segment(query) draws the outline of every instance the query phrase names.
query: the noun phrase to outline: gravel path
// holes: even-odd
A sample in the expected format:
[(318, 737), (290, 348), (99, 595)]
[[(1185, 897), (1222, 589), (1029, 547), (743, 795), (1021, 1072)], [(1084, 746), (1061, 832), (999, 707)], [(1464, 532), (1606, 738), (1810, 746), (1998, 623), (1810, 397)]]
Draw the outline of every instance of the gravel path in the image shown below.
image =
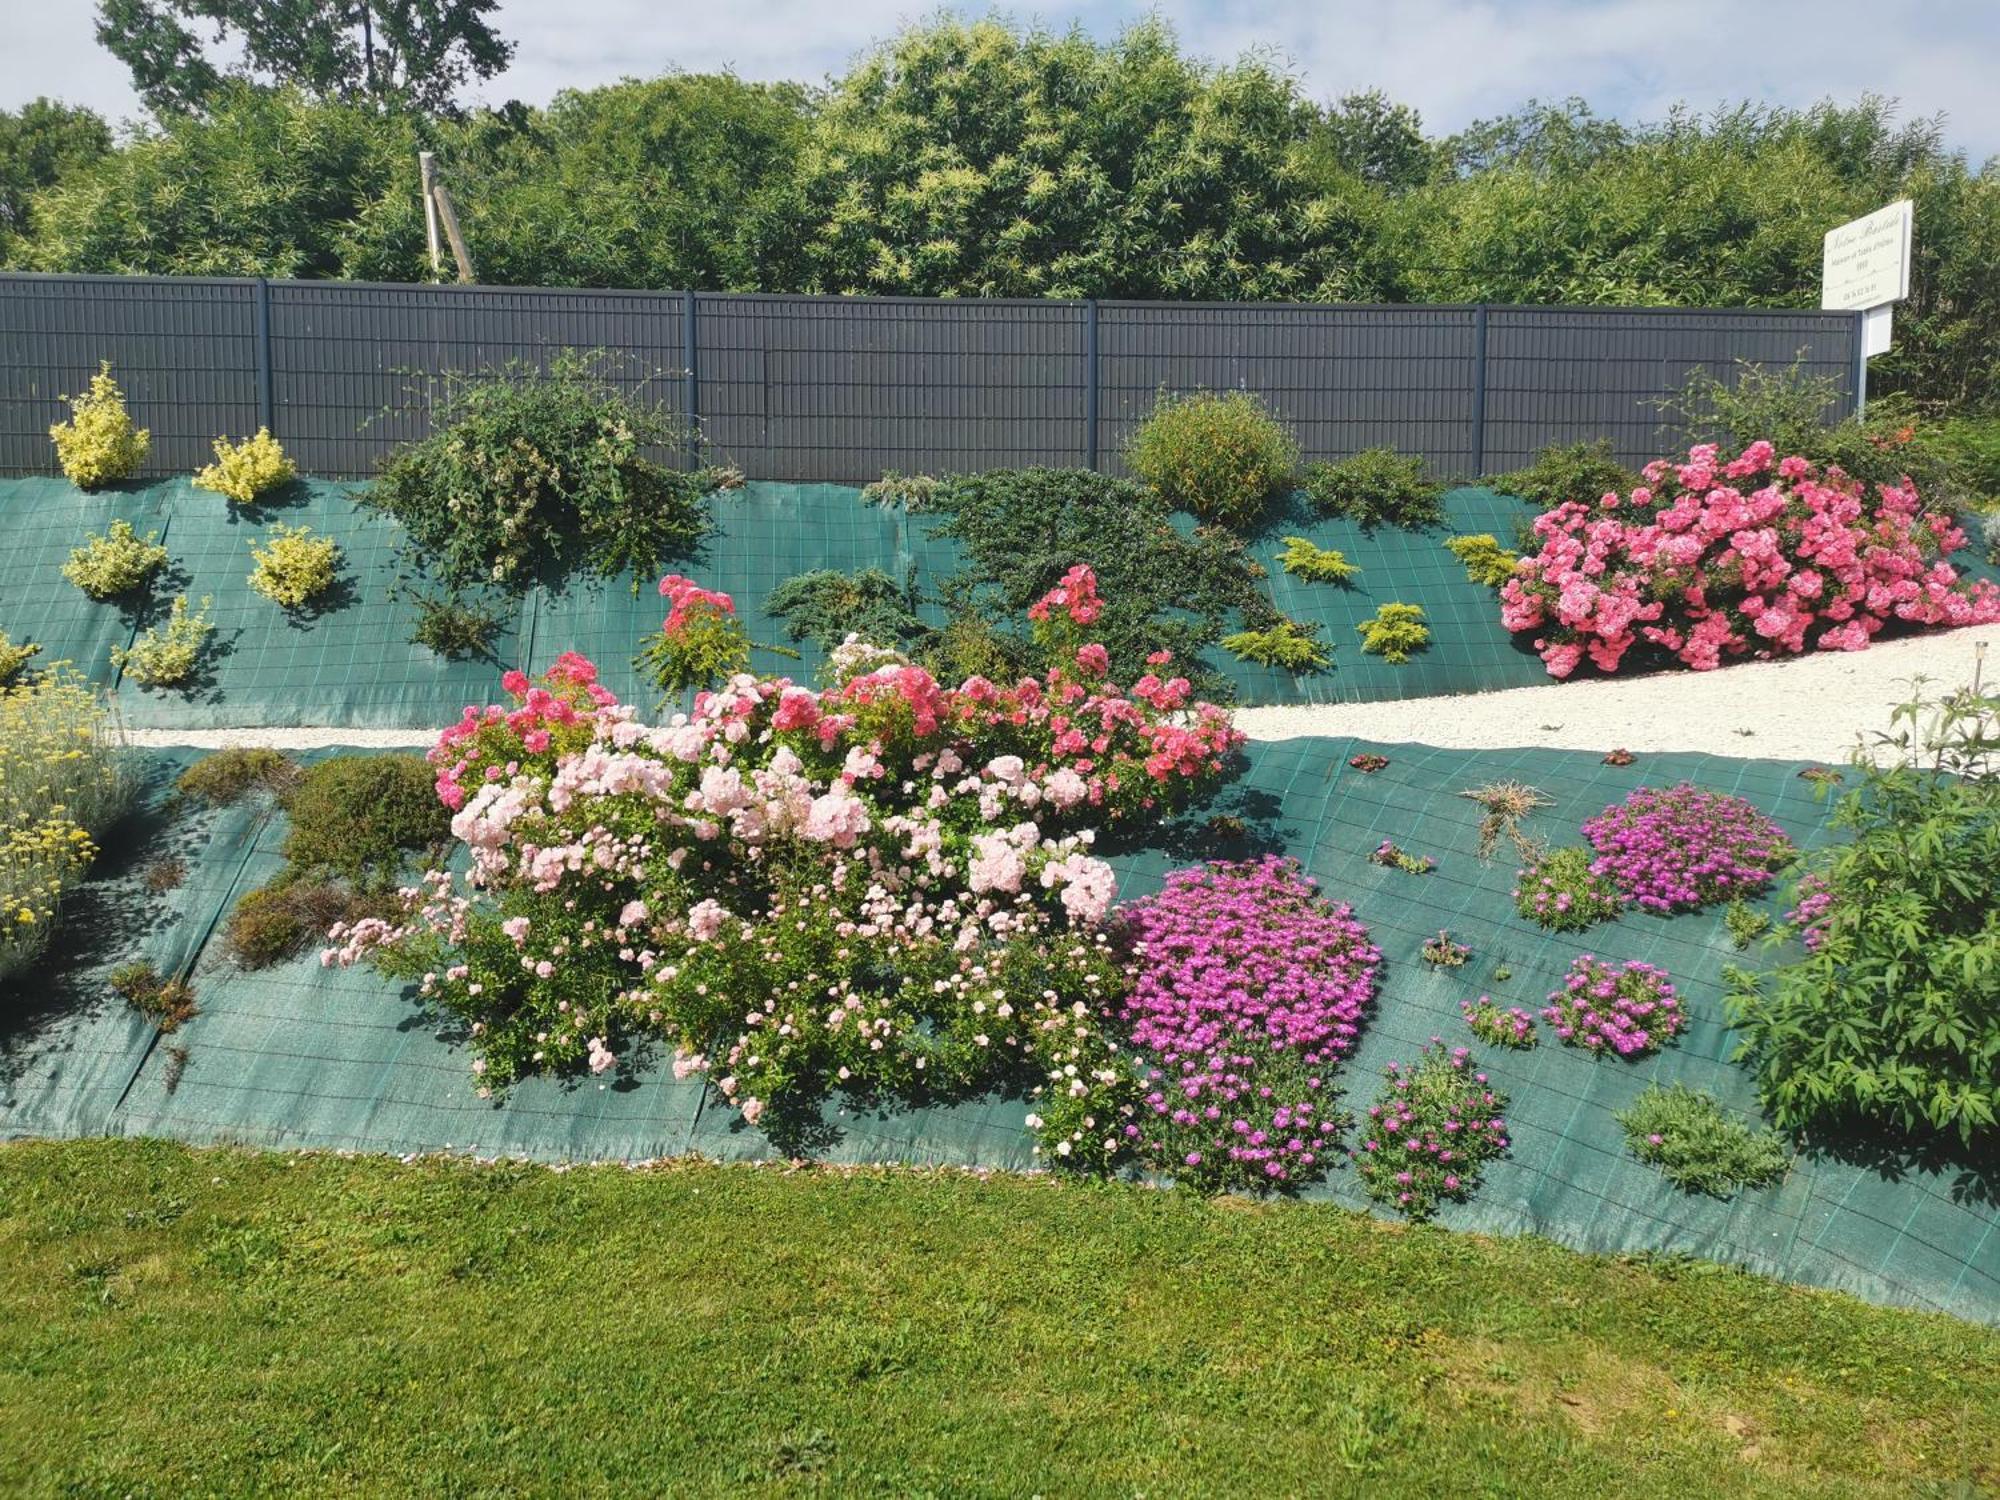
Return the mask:
[[(1736, 665), (1708, 673), (1661, 673), (1624, 679), (1596, 679), (1490, 693), (1342, 705), (1240, 709), (1236, 722), (1256, 741), (1324, 735), (1467, 749), (1531, 746), (1602, 751), (1619, 746), (1636, 752), (1690, 750), (1758, 758), (1841, 761), (1864, 733), (1888, 727), (1889, 709), (1908, 696), (1908, 679), (1923, 674), (1939, 692), (1970, 683), (1982, 648), (1988, 660), (1985, 681), (2000, 682), (2000, 625), (1906, 638), (1857, 653), (1824, 653), (1777, 662)], [(429, 746), (434, 731), (305, 727), (131, 731), (134, 745), (209, 748), (245, 745), (300, 749), (334, 746), (393, 748)]]

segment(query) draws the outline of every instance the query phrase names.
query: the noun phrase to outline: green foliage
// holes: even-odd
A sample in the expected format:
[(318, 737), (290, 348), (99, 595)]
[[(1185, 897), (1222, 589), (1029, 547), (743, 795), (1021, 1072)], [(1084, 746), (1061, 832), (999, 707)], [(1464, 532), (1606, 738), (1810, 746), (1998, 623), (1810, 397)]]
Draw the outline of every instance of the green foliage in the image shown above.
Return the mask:
[(193, 991), (185, 982), (164, 978), (151, 962), (139, 961), (123, 964), (113, 969), (107, 977), (108, 987), (134, 1009), (154, 1020), (161, 1032), (170, 1033), (195, 1014)]
[(105, 535), (90, 534), (83, 545), (73, 550), (61, 570), (63, 577), (93, 599), (103, 601), (134, 594), (147, 584), (169, 559), (169, 550), (159, 544), (157, 531), (140, 540), (130, 523), (122, 519), (113, 519)]
[(1679, 1083), (1666, 1088), (1655, 1082), (1615, 1117), (1625, 1132), (1627, 1147), (1637, 1159), (1658, 1167), (1679, 1188), (1727, 1199), (1740, 1188), (1769, 1186), (1784, 1177), (1791, 1155), (1781, 1139), (1770, 1131), (1754, 1129), (1725, 1111), (1713, 1096)]
[(932, 509), (941, 481), (929, 475), (903, 475), (894, 471), (887, 471), (882, 478), (862, 488), (861, 497), (866, 503), (900, 506), (910, 513), (919, 513)]
[(1287, 536), (1277, 559), (1286, 572), (1313, 582), (1341, 583), (1351, 579), (1362, 571), (1358, 566), (1350, 563), (1339, 549), (1321, 548), (1305, 537)]
[(1518, 497), (1539, 513), (1571, 500), (1593, 507), (1608, 492), (1627, 494), (1639, 481), (1638, 475), (1617, 460), (1609, 437), (1550, 446), (1541, 449), (1533, 463), (1522, 469), (1489, 478), (1488, 483), (1500, 492)]
[(487, 655), (495, 637), (513, 617), (494, 606), (451, 593), (440, 595), (417, 594), (413, 599), (417, 617), (411, 636), (412, 642), (450, 660)]
[(269, 531), (267, 544), (259, 548), (253, 541), (250, 552), (255, 565), (247, 580), (251, 590), (290, 611), (301, 610), (333, 588), (343, 552), (332, 538), (314, 537), (309, 528), (276, 524)]
[(1363, 652), (1382, 656), (1391, 663), (1406, 663), (1412, 653), (1424, 649), (1432, 639), (1421, 607), (1399, 602), (1387, 602), (1380, 606), (1375, 616), (1356, 625), (1357, 630), (1363, 637)]
[(128, 679), (146, 687), (181, 686), (194, 676), (197, 663), (215, 629), (208, 611), (213, 600), (205, 596), (195, 610), (191, 612), (185, 595), (174, 598), (166, 623), (138, 634), (129, 648), (114, 647), (110, 654), (112, 663)]
[(215, 491), (240, 504), (253, 504), (259, 497), (296, 479), (298, 469), (265, 427), (260, 427), (255, 435), (233, 445), (225, 436), (213, 440), (216, 462), (197, 471), (192, 481), (195, 487)]
[(722, 469), (672, 470), (648, 455), (692, 440), (679, 421), (612, 386), (594, 357), (564, 350), (543, 370), (518, 361), (475, 377), (446, 376), (432, 392), (432, 434), (395, 450), (363, 500), (401, 522), (426, 573), (454, 591), (489, 582), (516, 590), (579, 567), (605, 577), (656, 575), (667, 561), (690, 551), (706, 529), (705, 496), (730, 478)]
[(1129, 438), (1124, 455), (1129, 470), (1170, 505), (1217, 524), (1241, 530), (1255, 521), (1270, 500), (1290, 490), (1298, 463), (1297, 447), (1287, 430), (1260, 398), (1246, 391), (1208, 392), (1174, 395), (1162, 391), (1153, 410)]
[(646, 636), (633, 663), (661, 693), (672, 696), (694, 689), (712, 688), (750, 666), (752, 645), (742, 622), (734, 613), (703, 605), (689, 611), (683, 623), (671, 632), (662, 629)]
[(1600, 922), (1615, 919), (1623, 909), (1622, 896), (1610, 880), (1592, 872), (1593, 850), (1582, 846), (1563, 846), (1531, 857), (1517, 874), (1516, 905), (1519, 915), (1552, 931), (1581, 931)]
[(133, 475), (146, 457), (150, 440), (149, 430), (136, 428), (127, 410), (122, 390), (111, 375), (110, 361), (103, 361), (87, 392), (64, 397), (71, 407), (72, 417), (49, 428), (63, 474), (86, 492)]
[(1464, 564), (1469, 581), (1482, 587), (1499, 588), (1509, 579), (1519, 558), (1518, 554), (1502, 547), (1490, 532), (1450, 537), (1444, 542), (1445, 547)]
[(40, 653), (43, 647), (38, 643), (15, 644), (4, 630), (0, 630), (0, 691), (10, 687), (25, 671), (27, 662)]
[(1420, 951), (1423, 961), (1435, 968), (1455, 968), (1462, 967), (1471, 959), (1472, 951), (1468, 945), (1462, 944), (1452, 939), (1447, 929), (1441, 929), (1434, 937), (1426, 940)]
[(2000, 513), (2000, 413), (1974, 417), (1960, 417), (1944, 422), (1929, 432), (1931, 443), (1956, 473), (1963, 502), (1973, 509), (1988, 513)]
[(1878, 737), (1876, 756), (1857, 755), (1860, 784), (1841, 799), (1834, 820), (1849, 836), (1813, 860), (1800, 893), (1822, 909), (1807, 921), (1808, 952), (1763, 976), (1739, 975), (1730, 1002), (1767, 1106), (1780, 1126), (1793, 1128), (1861, 1122), (1923, 1136), (1954, 1137), (1961, 1146), (1994, 1142), (2000, 1122), (2000, 922), (1993, 897), (1995, 869), (2000, 869), (2000, 696), (1965, 691), (1937, 701), (1926, 698), (1920, 693), (1895, 710), (1892, 733)]
[(38, 96), (15, 111), (0, 109), (0, 264), (6, 264), (14, 241), (31, 233), (30, 212), (33, 195), (101, 157), (112, 148), (112, 134), (104, 119), (90, 110)]
[(944, 603), (955, 615), (974, 611), (987, 623), (946, 630), (953, 647), (1025, 661), (1026, 646), (1006, 629), (1078, 563), (1093, 567), (1105, 608), (1089, 634), (1106, 645), (1113, 679), (1127, 684), (1147, 670), (1145, 657), (1159, 648), (1173, 651), (1176, 668), (1209, 697), (1227, 694), (1226, 682), (1202, 667), (1197, 654), (1220, 638), (1231, 611), (1271, 613), (1243, 566), (1240, 541), (1217, 529), (1204, 528), (1191, 538), (1174, 529), (1165, 503), (1142, 485), (1085, 470), (1033, 468), (955, 477), (942, 482), (934, 500), (942, 521), (931, 534), (961, 543), (967, 561), (939, 590)]
[(366, 890), (393, 888), (409, 854), (440, 846), (449, 836), (450, 814), (435, 794), (435, 773), (422, 756), (409, 754), (371, 755), (350, 754), (332, 757), (307, 769), (284, 801), (291, 825), (283, 852), (296, 877), (333, 873)]
[(255, 789), (281, 798), (294, 788), (303, 772), (299, 764), (273, 747), (238, 747), (214, 751), (191, 764), (176, 778), (176, 791), (183, 797), (217, 807), (233, 805)]
[(366, 914), (383, 915), (384, 901), (357, 895), (349, 887), (334, 881), (298, 877), (289, 870), (272, 881), (244, 894), (231, 912), (224, 930), (224, 946), (232, 958), (244, 969), (261, 969), (298, 956), (326, 936), (335, 923), (351, 922)]
[(927, 634), (927, 629), (915, 613), (915, 587), (901, 585), (881, 570), (870, 568), (847, 574), (825, 568), (795, 575), (779, 584), (766, 601), (766, 613), (785, 622), (792, 641), (812, 641), (829, 650), (852, 635), (870, 644), (894, 647)]
[(1298, 672), (1317, 672), (1330, 666), (1332, 648), (1319, 637), (1317, 625), (1281, 618), (1277, 623), (1261, 629), (1247, 629), (1223, 637), (1219, 644), (1237, 658), (1260, 665)]
[(1315, 463), (1307, 466), (1302, 484), (1309, 501), (1321, 515), (1349, 519), (1369, 531), (1385, 526), (1418, 531), (1444, 523), (1443, 487), (1426, 477), (1421, 457), (1401, 455), (1390, 447), (1367, 449), (1337, 463)]
[(1769, 914), (1751, 906), (1740, 897), (1729, 903), (1724, 914), (1725, 927), (1736, 949), (1742, 950), (1770, 930), (1772, 923)]

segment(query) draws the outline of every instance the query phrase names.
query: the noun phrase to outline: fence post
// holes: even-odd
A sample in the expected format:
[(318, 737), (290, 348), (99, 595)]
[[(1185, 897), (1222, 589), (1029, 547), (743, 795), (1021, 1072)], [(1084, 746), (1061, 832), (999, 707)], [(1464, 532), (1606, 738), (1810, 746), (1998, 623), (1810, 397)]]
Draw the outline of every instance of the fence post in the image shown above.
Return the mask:
[(1099, 465), (1098, 300), (1090, 297), (1085, 304), (1085, 350), (1084, 416), (1086, 467), (1094, 472)]
[(1488, 306), (1482, 302), (1474, 308), (1474, 360), (1471, 424), (1472, 477), (1476, 479), (1484, 475), (1486, 468), (1485, 458), (1488, 330)]
[(269, 283), (266, 278), (258, 277), (255, 290), (255, 352), (259, 425), (277, 437), (275, 421)]
[(1867, 315), (1866, 311), (1858, 311), (1854, 313), (1853, 332), (1855, 343), (1854, 366), (1854, 403), (1853, 414), (1858, 421), (1865, 415), (1867, 388), (1867, 352), (1866, 325)]
[(700, 412), (698, 358), (698, 304), (694, 290), (683, 291), (684, 408), (689, 428), (689, 467), (695, 467), (700, 462)]

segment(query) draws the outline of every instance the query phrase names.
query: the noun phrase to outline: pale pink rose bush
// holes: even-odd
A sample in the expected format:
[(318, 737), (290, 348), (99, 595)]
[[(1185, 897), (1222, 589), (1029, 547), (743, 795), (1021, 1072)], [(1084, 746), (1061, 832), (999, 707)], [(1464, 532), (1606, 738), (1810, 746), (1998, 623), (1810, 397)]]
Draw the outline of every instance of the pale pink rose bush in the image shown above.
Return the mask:
[(1501, 622), (1510, 632), (1535, 632), (1534, 645), (1552, 677), (1567, 678), (1586, 660), (1609, 674), (1636, 652), (1707, 670), (1733, 659), (1864, 648), (1886, 626), (1957, 626), (2000, 621), (2000, 589), (1983, 580), (1966, 584), (1946, 559), (1966, 541), (1948, 515), (1925, 511), (1913, 483), (1880, 486), (1874, 495), (1835, 467), (1823, 469), (1761, 441), (1726, 459), (1713, 443), (1695, 446), (1681, 465), (1656, 459), (1630, 494), (1606, 493), (1593, 504), (1569, 500), (1535, 519), (1537, 549), (1522, 557), (1501, 590)]

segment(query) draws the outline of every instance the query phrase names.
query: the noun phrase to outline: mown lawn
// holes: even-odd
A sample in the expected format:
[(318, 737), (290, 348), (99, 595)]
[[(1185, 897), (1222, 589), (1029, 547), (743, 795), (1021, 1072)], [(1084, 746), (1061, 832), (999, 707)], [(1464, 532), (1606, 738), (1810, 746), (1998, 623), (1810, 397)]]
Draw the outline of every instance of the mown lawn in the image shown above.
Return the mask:
[(474, 1495), (794, 1492), (1083, 1496), (1273, 1494), (1612, 1496), (1970, 1494), (2000, 1483), (2000, 1333), (1693, 1265), (1594, 1260), (1544, 1244), (1393, 1227), (1324, 1206), (1205, 1202), (1188, 1195), (954, 1174), (805, 1172), (714, 1166), (572, 1171), (204, 1151), (139, 1141), (0, 1146), (0, 1493), (180, 1494), (252, 1491)]

